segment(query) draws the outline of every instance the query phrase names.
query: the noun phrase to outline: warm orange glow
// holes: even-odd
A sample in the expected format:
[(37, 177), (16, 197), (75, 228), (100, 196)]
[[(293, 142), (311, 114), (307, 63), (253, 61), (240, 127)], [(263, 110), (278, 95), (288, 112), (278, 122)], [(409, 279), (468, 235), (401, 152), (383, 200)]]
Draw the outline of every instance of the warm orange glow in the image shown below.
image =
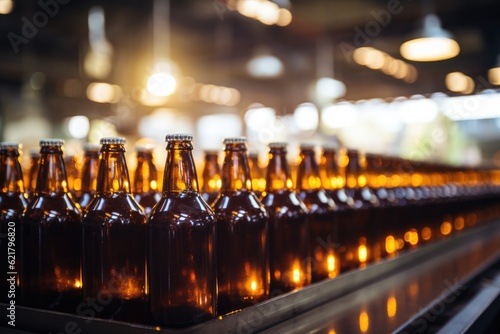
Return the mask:
[(404, 236), (404, 240), (414, 246), (414, 245), (418, 244), (419, 237), (418, 235), (418, 231), (414, 228), (412, 228), (412, 229), (406, 232)]
[(395, 297), (394, 296), (390, 296), (387, 301), (387, 316), (390, 318), (394, 317), (396, 315), (397, 309), (397, 302)]
[(385, 249), (388, 254), (390, 254), (394, 253), (397, 249), (397, 243), (395, 239), (392, 235), (390, 235), (386, 237), (385, 242)]
[(327, 266), (328, 274), (329, 278), (333, 278), (337, 276), (339, 273), (339, 269), (338, 269), (336, 256), (332, 254), (329, 254), (327, 258)]
[(82, 284), (80, 280), (75, 280), (74, 286), (77, 288), (81, 288), (82, 286)]
[(329, 334), (336, 334), (335, 330), (331, 329), (330, 329), (328, 333)]
[(292, 279), (294, 283), (296, 283), (300, 282), (301, 276), (300, 271), (299, 269), (295, 269), (294, 268), (293, 273)]
[(360, 175), (359, 177), (358, 175), (358, 185), (359, 187), (363, 187), (366, 186), (367, 182), (367, 180), (365, 176), (364, 175)]
[(445, 236), (450, 234), (452, 230), (452, 227), (451, 223), (446, 221), (447, 222), (443, 222), (440, 227), (440, 231), (442, 235), (446, 235)]
[(461, 216), (459, 216), (455, 218), (454, 223), (454, 228), (458, 231), (462, 230), (464, 228), (465, 222), (464, 218)]
[(359, 327), (361, 332), (364, 333), (368, 331), (369, 327), (369, 319), (368, 314), (364, 311), (360, 313), (359, 320)]
[(367, 257), (368, 253), (366, 245), (360, 245), (358, 248), (358, 256), (359, 262), (363, 263), (367, 261)]
[(404, 240), (400, 238), (399, 238), (396, 240), (397, 242), (398, 249), (402, 249), (404, 246)]
[(250, 287), (252, 291), (256, 291), (257, 287), (257, 283), (254, 279), (253, 281), (252, 279)]
[(414, 297), (418, 295), (419, 293), (419, 287), (418, 282), (412, 282), (409, 287), (410, 296)]
[(428, 227), (424, 227), (421, 232), (421, 236), (423, 240), (427, 241), (427, 240), (431, 239), (432, 235), (432, 230)]

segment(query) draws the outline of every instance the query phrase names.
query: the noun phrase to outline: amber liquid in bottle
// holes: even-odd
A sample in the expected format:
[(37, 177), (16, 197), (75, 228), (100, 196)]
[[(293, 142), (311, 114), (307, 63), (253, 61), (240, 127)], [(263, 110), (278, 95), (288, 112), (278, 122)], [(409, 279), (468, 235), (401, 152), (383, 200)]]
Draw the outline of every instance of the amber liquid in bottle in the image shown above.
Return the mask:
[(64, 141), (59, 139), (42, 139), (40, 143), (40, 162), (35, 193), (26, 210), (21, 220), (21, 262), (20, 287), (22, 304), (28, 306), (71, 313), (75, 313), (78, 305), (81, 301), (81, 218), (79, 209), (73, 201), (67, 187), (67, 180), (62, 148)]
[(8, 275), (7, 272), (17, 272), (20, 260), (19, 255), (19, 241), (16, 237), (19, 230), (19, 221), (24, 210), (28, 204), (24, 190), (22, 171), (19, 161), (19, 144), (15, 143), (0, 143), (0, 249), (0, 253), (2, 257), (0, 260), (1, 265), (0, 282), (0, 302), (5, 303), (12, 297), (7, 296), (12, 292), (15, 293), (15, 287), (12, 291), (11, 286), (16, 286), (16, 275)]
[(366, 166), (366, 161), (361, 153), (355, 150), (348, 150), (346, 156), (348, 160), (345, 171), (346, 187), (349, 194), (354, 199), (354, 207), (351, 224), (347, 226), (341, 226), (339, 238), (345, 240), (347, 250), (344, 258), (342, 262), (343, 266), (342, 271), (362, 267), (371, 261), (373, 253), (372, 245), (376, 231), (376, 225), (374, 224), (370, 215), (373, 208), (378, 206), (378, 200), (373, 192), (367, 187)]
[(331, 278), (335, 277), (339, 274), (340, 264), (338, 252), (338, 238), (336, 205), (332, 198), (325, 191), (322, 186), (318, 165), (315, 158), (314, 145), (304, 144), (300, 148), (299, 163), (297, 173), (297, 179), (296, 183), (299, 196), (304, 202), (308, 209), (308, 215), (310, 230), (310, 252), (312, 256), (312, 282), (317, 282), (327, 278)]
[(158, 176), (157, 169), (154, 162), (153, 147), (143, 146), (136, 146), (137, 156), (137, 165), (134, 176), (133, 192), (136, 200), (144, 209), (145, 214), (148, 215), (161, 197), (161, 194), (158, 190)]
[(74, 155), (70, 156), (65, 156), (65, 163), (67, 174), (68, 184), (68, 188), (74, 199), (77, 197), (77, 193), (81, 190), (80, 167), (79, 157)]
[(166, 136), (168, 154), (165, 169), (162, 198), (153, 209), (148, 219), (149, 239), (149, 286), (150, 306), (154, 324), (175, 327), (192, 325), (209, 319), (216, 314), (216, 298), (215, 229), (215, 217), (212, 210), (199, 193), (196, 171), (192, 154), (192, 136), (185, 134), (174, 134)]
[(259, 160), (257, 152), (252, 152), (248, 154), (249, 166), (252, 179), (252, 187), (255, 194), (260, 198), (262, 194), (265, 190), (266, 185), (265, 178), (266, 177), (264, 169), (259, 166)]
[(99, 165), (99, 154), (100, 146), (98, 145), (86, 144), (84, 148), (85, 154), (84, 152), (83, 164), (80, 178), (81, 180), (81, 190), (77, 194), (76, 199), (80, 206), (83, 211), (88, 205), (93, 198), (96, 192), (97, 184), (97, 176)]
[(27, 174), (26, 185), (26, 192), (28, 196), (29, 199), (32, 199), (34, 195), (36, 189), (36, 185), (39, 166), (40, 155), (39, 150), (30, 150), (30, 166)]
[(203, 198), (208, 204), (213, 205), (216, 199), (219, 194), (221, 186), (221, 172), (220, 167), (218, 161), (218, 151), (206, 151), (204, 158), (204, 165), (202, 175), (202, 179), (203, 181), (201, 194)]
[(96, 317), (138, 323), (147, 323), (146, 253), (147, 233), (144, 212), (131, 195), (129, 177), (125, 156), (125, 138), (102, 138), (101, 159), (99, 165), (96, 194), (84, 212), (83, 225), (83, 294), (87, 309), (93, 309)]
[(311, 281), (311, 268), (309, 248), (309, 227), (307, 213), (307, 208), (294, 190), (288, 163), (286, 159), (286, 143), (270, 143), (269, 161), (266, 182), (266, 193), (261, 201), (269, 212), (268, 233), (269, 263), (271, 280), (270, 281), (270, 297), (307, 286)]
[(268, 218), (267, 212), (253, 191), (248, 163), (245, 138), (226, 138), (224, 142), (225, 146), (225, 157), (222, 169), (222, 186), (220, 195), (213, 206), (217, 222), (217, 268), (218, 290), (218, 313), (221, 315), (250, 306), (268, 298), (269, 280), (266, 252), (266, 226)]

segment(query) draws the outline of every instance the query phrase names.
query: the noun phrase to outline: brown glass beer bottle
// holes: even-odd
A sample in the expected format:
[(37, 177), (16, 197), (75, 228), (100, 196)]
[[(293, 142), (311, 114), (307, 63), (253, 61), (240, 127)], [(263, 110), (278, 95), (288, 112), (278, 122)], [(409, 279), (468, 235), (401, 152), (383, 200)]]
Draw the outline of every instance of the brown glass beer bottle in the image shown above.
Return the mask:
[(77, 194), (81, 189), (81, 188), (80, 169), (79, 157), (75, 155), (65, 156), (65, 163), (67, 174), (68, 184), (68, 188), (73, 197), (76, 198)]
[(108, 137), (101, 139), (101, 156), (98, 173), (96, 194), (84, 212), (83, 222), (83, 294), (84, 300), (89, 306), (98, 303), (98, 308), (94, 307), (96, 317), (139, 323), (147, 322), (146, 275), (146, 250), (147, 232), (143, 210), (131, 195), (129, 177), (125, 156), (125, 138)]
[(154, 156), (153, 152), (154, 148), (151, 146), (136, 146), (137, 158), (137, 164), (134, 176), (133, 190), (135, 199), (143, 208), (146, 215), (150, 213), (153, 206), (158, 202), (161, 197), (161, 193), (158, 190), (158, 176), (157, 169), (154, 162)]
[(215, 217), (212, 210), (199, 193), (196, 171), (192, 153), (192, 136), (188, 134), (172, 134), (166, 136), (168, 154), (165, 168), (162, 197), (151, 213), (148, 219), (149, 241), (149, 269), (148, 273), (150, 305), (154, 324), (175, 327), (192, 325), (209, 319), (216, 314), (216, 299), (215, 228)]
[(308, 209), (308, 217), (310, 229), (310, 252), (312, 256), (312, 282), (317, 282), (326, 278), (332, 278), (338, 275), (340, 266), (338, 253), (336, 249), (338, 246), (338, 235), (337, 226), (336, 205), (332, 198), (323, 189), (319, 172), (319, 167), (316, 161), (315, 154), (314, 145), (305, 143), (300, 145), (299, 161), (296, 184), (299, 196), (304, 202)]
[(19, 160), (20, 155), (19, 148), (19, 144), (3, 142), (0, 145), (0, 239), (1, 268), (0, 281), (0, 302), (4, 303), (15, 296), (15, 287), (17, 283), (16, 276), (8, 273), (19, 272), (19, 239), (18, 235), (20, 218), (28, 203), (24, 191), (24, 187), (22, 171)]
[(35, 192), (38, 172), (40, 156), (39, 149), (33, 149), (31, 150), (30, 151), (30, 166), (27, 174), (26, 187), (26, 195), (27, 193), (29, 200), (33, 197)]
[(266, 210), (252, 190), (245, 138), (226, 138), (223, 142), (225, 146), (225, 157), (222, 168), (222, 184), (221, 191), (213, 207), (217, 221), (217, 248), (218, 313), (222, 315), (254, 304), (267, 298), (269, 283), (266, 253), (266, 227), (268, 215)]
[(248, 156), (250, 172), (252, 179), (252, 187), (255, 194), (256, 194), (259, 199), (265, 190), (265, 170), (259, 166), (259, 162), (258, 153), (254, 151), (255, 152), (249, 152)]
[(83, 211), (86, 208), (92, 199), (96, 192), (97, 182), (97, 176), (99, 164), (99, 154), (100, 146), (88, 143), (84, 145), (84, 153), (83, 164), (80, 177), (81, 181), (81, 190), (77, 194), (76, 199), (80, 206)]
[(218, 161), (218, 151), (212, 151), (208, 150), (210, 151), (205, 151), (203, 172), (202, 173), (202, 178), (203, 182), (201, 194), (203, 199), (209, 204), (212, 205), (219, 193), (221, 186), (221, 172), (220, 167)]
[(81, 218), (79, 209), (73, 200), (67, 186), (67, 179), (63, 156), (63, 139), (41, 139), (40, 144), (40, 162), (35, 193), (22, 217), (20, 224), (21, 230), (21, 266), (20, 283), (21, 301), (23, 305), (39, 308), (75, 313), (77, 305), (81, 302)]
[(309, 251), (309, 229), (307, 213), (307, 208), (294, 190), (289, 165), (286, 158), (287, 150), (287, 143), (270, 143), (269, 161), (266, 179), (266, 191), (262, 201), (269, 213), (268, 232), (269, 263), (271, 280), (270, 281), (270, 297), (304, 287), (311, 283), (311, 267)]

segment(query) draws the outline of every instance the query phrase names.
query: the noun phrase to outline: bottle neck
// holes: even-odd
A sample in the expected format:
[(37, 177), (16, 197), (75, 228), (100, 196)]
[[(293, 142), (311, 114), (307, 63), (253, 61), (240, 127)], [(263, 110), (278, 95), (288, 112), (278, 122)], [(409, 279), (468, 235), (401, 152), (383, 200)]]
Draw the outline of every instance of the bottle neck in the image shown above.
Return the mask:
[(130, 186), (129, 175), (126, 162), (124, 145), (119, 144), (106, 144), (102, 146), (102, 154), (99, 166), (97, 182), (97, 193), (103, 195), (108, 195), (116, 193), (130, 193)]
[(36, 193), (68, 193), (68, 184), (66, 170), (62, 150), (60, 146), (42, 146), (40, 153), (39, 167), (36, 186)]
[(269, 160), (267, 173), (266, 178), (266, 192), (276, 191), (281, 190), (293, 190), (293, 183), (291, 177), (290, 168), (288, 162), (286, 158), (286, 149), (280, 148), (271, 148), (269, 155)]
[(363, 155), (362, 155), (357, 152), (347, 152), (348, 162), (346, 168), (346, 188), (360, 188), (365, 187), (367, 182), (366, 173), (366, 161)]
[(317, 190), (321, 189), (321, 179), (319, 175), (319, 168), (316, 162), (315, 157), (315, 153), (313, 149), (302, 149), (300, 153), (300, 161), (298, 166), (297, 175), (296, 185), (299, 190)]
[(203, 182), (202, 191), (207, 193), (214, 192), (218, 191), (221, 187), (221, 171), (218, 162), (218, 156), (216, 152), (212, 153), (207, 153), (205, 156), (205, 162), (203, 172)]
[(192, 144), (188, 141), (170, 141), (167, 146), (167, 158), (165, 167), (165, 171), (163, 183), (163, 193), (178, 193), (187, 191), (190, 192), (199, 192), (197, 177), (194, 161), (192, 154)]
[(155, 166), (152, 152), (138, 152), (137, 157), (137, 165), (134, 176), (134, 186), (133, 188), (135, 193), (144, 193), (152, 191), (158, 191), (158, 178), (156, 166)]
[(34, 192), (36, 188), (37, 177), (39, 168), (40, 157), (37, 155), (38, 156), (33, 156), (31, 157), (31, 161), (28, 178), (28, 183), (27, 188), (30, 192)]
[(344, 188), (345, 184), (345, 179), (342, 174), (339, 165), (336, 152), (333, 150), (325, 150), (321, 158), (320, 171), (322, 179), (322, 183), (323, 187), (327, 190), (335, 190)]
[(252, 191), (252, 185), (246, 149), (246, 145), (243, 143), (232, 143), (226, 145), (225, 152), (225, 157), (222, 169), (222, 181), (221, 192), (234, 191)]
[(2, 151), (0, 157), (1, 162), (0, 169), (0, 183), (2, 187), (2, 192), (5, 193), (11, 192), (22, 193), (24, 192), (24, 185), (23, 181), (22, 170), (19, 161), (19, 151), (14, 148), (10, 148)]
[(97, 189), (97, 177), (99, 165), (99, 152), (86, 152), (84, 158), (82, 170), (82, 183), (81, 190), (84, 192), (95, 192)]

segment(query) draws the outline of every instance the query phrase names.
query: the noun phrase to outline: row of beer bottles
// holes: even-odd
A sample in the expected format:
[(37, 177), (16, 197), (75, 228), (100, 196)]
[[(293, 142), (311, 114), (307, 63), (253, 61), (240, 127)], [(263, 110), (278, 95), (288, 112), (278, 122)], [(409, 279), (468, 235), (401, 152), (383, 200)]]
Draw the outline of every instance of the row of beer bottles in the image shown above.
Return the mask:
[[(73, 201), (67, 187), (67, 179), (62, 150), (63, 141), (55, 139), (42, 140), (36, 190), (28, 204), (23, 193), (18, 147), (3, 145), (17, 173), (4, 182), (18, 186), (13, 192), (20, 202), (17, 214), (20, 230), (20, 273), (19, 282), (22, 303), (29, 306), (68, 311), (73, 306), (77, 314), (97, 314), (101, 317), (141, 322), (147, 317), (146, 297), (149, 296), (149, 309), (155, 323), (173, 325), (200, 322), (216, 314), (216, 304), (220, 305), (222, 312), (228, 312), (268, 298), (270, 286), (276, 294), (302, 287), (310, 282), (310, 269), (306, 262), (308, 255), (307, 243), (308, 229), (305, 207), (291, 187), (291, 180), (285, 160), (285, 147), (279, 143), (270, 148), (276, 158), (271, 160), (270, 166), (275, 166), (270, 177), (268, 197), (264, 198), (267, 210), (252, 191), (244, 139), (226, 139), (225, 177), (220, 195), (214, 206), (215, 214), (199, 195), (190, 135), (169, 135), (162, 198), (154, 207), (147, 221), (142, 209), (130, 194), (127, 168), (124, 153), (124, 140), (119, 138), (105, 138), (101, 140), (102, 148), (95, 194), (85, 210), (81, 221), (79, 208)], [(216, 293), (216, 276), (218, 280), (220, 295)], [(147, 239), (150, 252), (144, 254)], [(83, 304), (79, 291), (83, 286)]]
[[(301, 146), (301, 163), (297, 172), (299, 193), (295, 193), (286, 156), (286, 143), (271, 143), (265, 195), (261, 203), (253, 192), (245, 141), (240, 138), (226, 139), (220, 191), (212, 209), (200, 198), (192, 154), (191, 135), (167, 135), (168, 152), (162, 197), (146, 221), (142, 208), (131, 197), (124, 151), (124, 139), (104, 138), (95, 195), (86, 210), (83, 219), (83, 248), (78, 248), (79, 214), (68, 193), (60, 140), (41, 140), (42, 156), (36, 192), (21, 220), (22, 262), (20, 285), (24, 300), (31, 306), (68, 310), (67, 305), (76, 305), (72, 311), (82, 315), (95, 314), (102, 317), (141, 322), (148, 316), (147, 295), (154, 323), (174, 325), (199, 322), (215, 314), (217, 302), (220, 314), (246, 306), (277, 294), (299, 288), (310, 282), (337, 275), (339, 268), (338, 253), (347, 252), (338, 247), (338, 212), (341, 205), (361, 210), (376, 197), (362, 191), (345, 194), (336, 192), (337, 204), (322, 188), (312, 145)], [(83, 274), (80, 270), (79, 253), (83, 249)], [(82, 279), (85, 303), (79, 304)], [(146, 240), (149, 240), (149, 255), (145, 256)], [(215, 287), (215, 272), (218, 279), (218, 296)], [(18, 162), (16, 153), (11, 163)], [(351, 153), (351, 161), (359, 160)], [(65, 206), (64, 214), (56, 214)], [(22, 178), (13, 183), (22, 185)], [(350, 173), (357, 173), (352, 166)]]

